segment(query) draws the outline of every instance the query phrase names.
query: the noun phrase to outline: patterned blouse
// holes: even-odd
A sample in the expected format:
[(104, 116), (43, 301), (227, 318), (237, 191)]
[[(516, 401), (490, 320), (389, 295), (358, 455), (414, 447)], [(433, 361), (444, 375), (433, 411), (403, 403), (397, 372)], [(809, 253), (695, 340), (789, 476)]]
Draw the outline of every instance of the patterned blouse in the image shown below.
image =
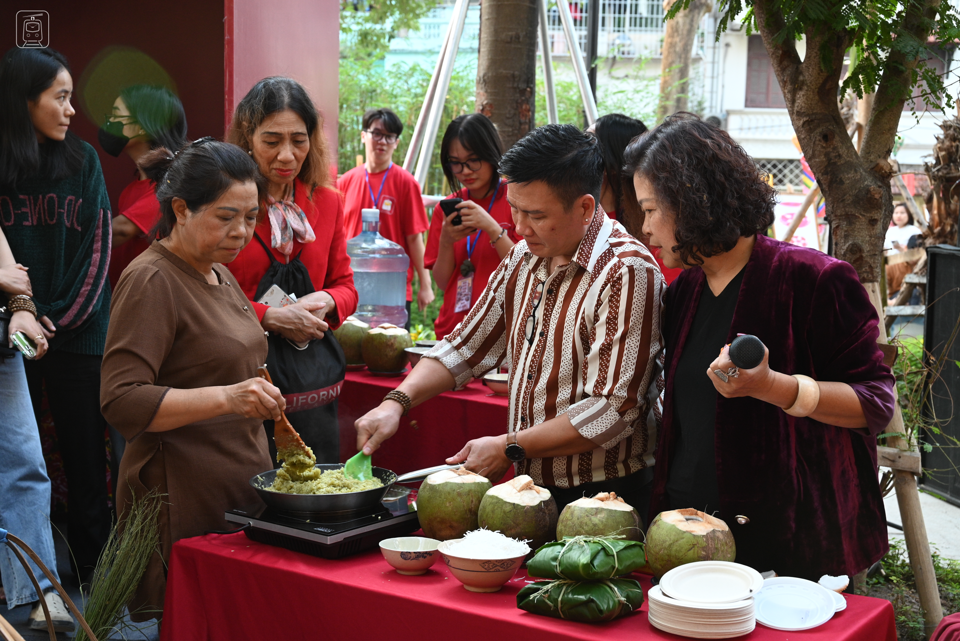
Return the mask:
[(515, 245), (489, 280), (487, 287), (464, 321), (425, 356), (440, 361), (454, 375), (458, 388), (505, 363), (509, 366), (509, 432), (526, 429), (566, 413), (577, 431), (596, 445), (594, 450), (571, 456), (525, 460), (517, 465), (516, 474), (529, 474), (537, 484), (566, 487), (621, 477), (653, 465), (661, 406), (663, 345), (660, 328), (662, 300), (666, 285), (651, 253), (619, 224), (597, 210), (572, 261), (548, 274), (549, 259), (533, 256), (524, 240)]

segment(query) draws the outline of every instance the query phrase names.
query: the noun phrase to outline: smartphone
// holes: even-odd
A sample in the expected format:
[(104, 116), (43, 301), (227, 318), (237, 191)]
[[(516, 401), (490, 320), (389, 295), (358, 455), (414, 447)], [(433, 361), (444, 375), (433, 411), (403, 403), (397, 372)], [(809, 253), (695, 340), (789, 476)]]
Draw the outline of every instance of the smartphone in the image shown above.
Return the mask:
[(31, 360), (35, 358), (37, 354), (34, 343), (29, 339), (26, 336), (21, 330), (13, 334), (12, 341), (16, 348), (20, 350), (24, 357)]
[(284, 307), (293, 303), (294, 302), (278, 285), (273, 284), (257, 302), (272, 307)]
[[(460, 198), (450, 198), (439, 201), (440, 206), (445, 216), (449, 216), (458, 210), (455, 207), (464, 201)], [(462, 225), (462, 219), (459, 213), (450, 221), (453, 226), (458, 226)]]

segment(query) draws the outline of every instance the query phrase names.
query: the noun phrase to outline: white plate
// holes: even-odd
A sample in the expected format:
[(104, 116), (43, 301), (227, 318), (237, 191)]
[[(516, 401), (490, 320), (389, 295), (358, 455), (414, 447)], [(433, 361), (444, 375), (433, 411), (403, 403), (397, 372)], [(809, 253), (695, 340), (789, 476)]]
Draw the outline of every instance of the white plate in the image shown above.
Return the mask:
[(739, 610), (752, 610), (753, 604), (752, 600), (748, 598), (740, 601), (727, 603), (698, 603), (676, 599), (665, 594), (662, 590), (661, 585), (656, 585), (648, 591), (647, 596), (648, 600), (655, 601), (668, 608), (676, 608), (691, 609), (707, 611), (726, 611), (735, 612)]
[(700, 604), (721, 604), (741, 601), (757, 593), (764, 585), (763, 579), (757, 571), (747, 566), (735, 563), (719, 561), (705, 561), (686, 564), (669, 571), (661, 579), (659, 584), (664, 594), (677, 600)]
[(768, 584), (773, 585), (785, 584), (802, 585), (809, 587), (815, 585), (820, 588), (831, 597), (835, 606), (835, 612), (839, 612), (847, 608), (847, 603), (843, 595), (827, 588), (818, 583), (794, 577), (773, 577), (764, 581), (764, 585)]
[(790, 577), (778, 577), (766, 580), (761, 591), (755, 595), (756, 618), (759, 623), (774, 629), (788, 631), (808, 630), (819, 626), (828, 621), (838, 609), (838, 603), (827, 589), (811, 581)]

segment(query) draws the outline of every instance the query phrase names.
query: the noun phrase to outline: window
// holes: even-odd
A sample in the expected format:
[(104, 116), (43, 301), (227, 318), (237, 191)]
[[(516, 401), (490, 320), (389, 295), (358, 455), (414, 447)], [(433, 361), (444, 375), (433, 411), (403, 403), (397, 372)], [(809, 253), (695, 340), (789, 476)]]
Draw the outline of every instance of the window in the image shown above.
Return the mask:
[(750, 35), (748, 42), (748, 63), (745, 106), (749, 108), (785, 108), (785, 100), (773, 70), (769, 56), (760, 35)]

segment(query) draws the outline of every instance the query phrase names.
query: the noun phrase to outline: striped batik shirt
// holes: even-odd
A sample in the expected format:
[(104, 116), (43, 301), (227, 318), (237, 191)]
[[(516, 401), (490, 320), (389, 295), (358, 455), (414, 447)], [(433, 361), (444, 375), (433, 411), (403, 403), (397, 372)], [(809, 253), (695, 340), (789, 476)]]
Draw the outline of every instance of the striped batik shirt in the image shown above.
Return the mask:
[(524, 240), (515, 245), (488, 282), (483, 294), (460, 325), (425, 356), (440, 361), (454, 375), (458, 388), (506, 363), (509, 367), (509, 432), (530, 428), (565, 413), (580, 434), (594, 443), (596, 449), (573, 456), (527, 459), (516, 465), (517, 474), (529, 474), (538, 485), (569, 487), (626, 476), (653, 464), (657, 430), (661, 415), (660, 394), (663, 388), (660, 319), (665, 282), (652, 254), (598, 208), (571, 262), (548, 273), (549, 259), (533, 256)]

